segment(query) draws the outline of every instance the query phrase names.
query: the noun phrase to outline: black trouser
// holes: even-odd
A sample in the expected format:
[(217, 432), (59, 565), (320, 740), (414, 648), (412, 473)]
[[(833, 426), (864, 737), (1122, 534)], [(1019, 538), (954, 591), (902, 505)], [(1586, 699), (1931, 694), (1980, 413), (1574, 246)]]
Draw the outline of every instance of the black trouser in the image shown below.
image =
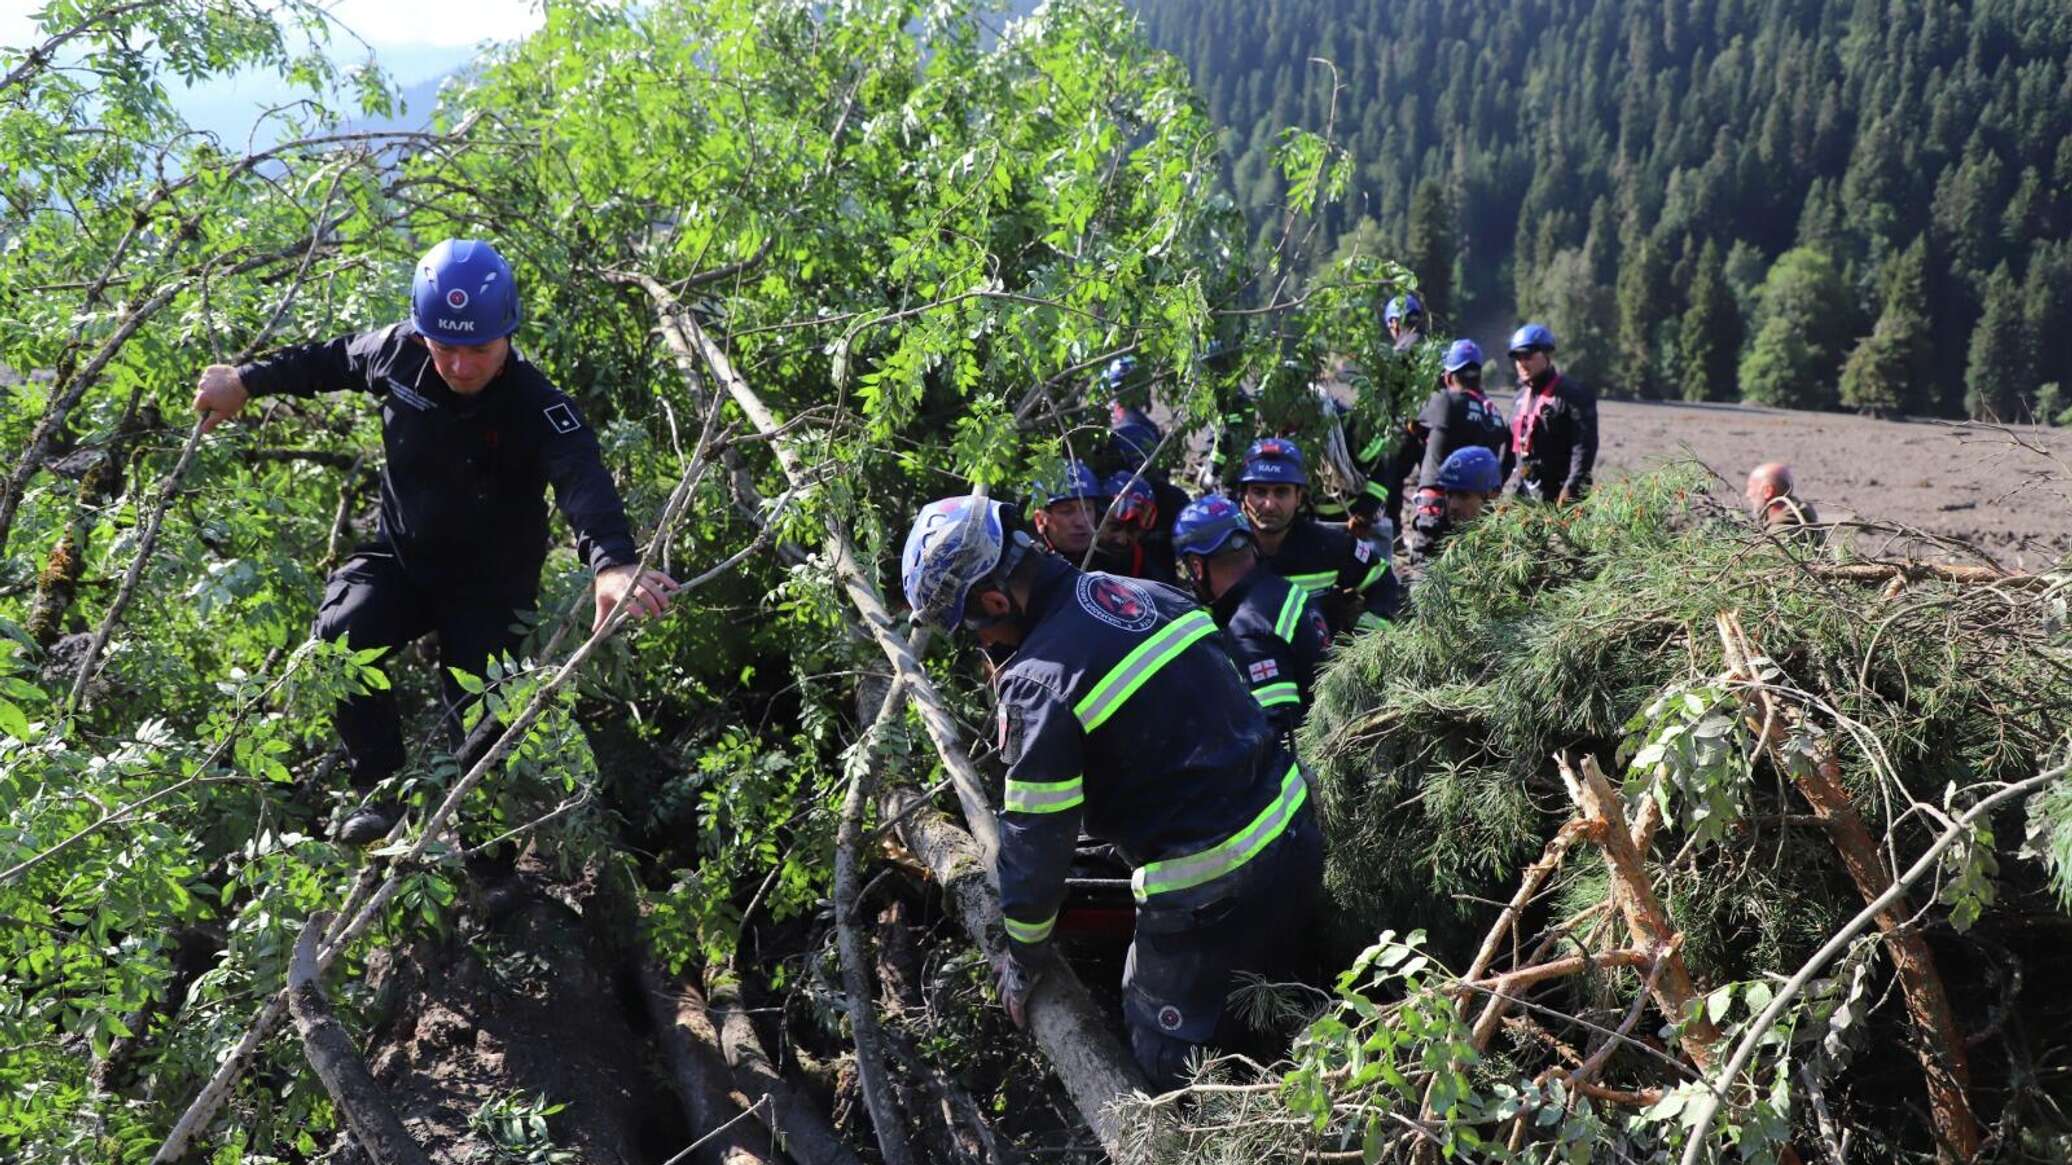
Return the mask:
[(1226, 1007), (1239, 972), (1249, 972), (1283, 982), (1299, 972), (1322, 877), (1322, 837), (1311, 806), (1305, 802), (1282, 836), (1238, 870), (1203, 886), (1158, 896), (1138, 908), (1135, 931), (1124, 973), (1124, 1010), (1132, 1051), (1155, 1092), (1182, 1085), (1187, 1058), (1196, 1048), (1213, 1043), (1227, 1050), (1252, 1050), (1249, 1034)]
[[(452, 678), (452, 667), (480, 677), (492, 656), (515, 648), (522, 637), (513, 627), (520, 613), (536, 603), (538, 571), (523, 580), (524, 586), (486, 583), (432, 584), (412, 576), (391, 551), (362, 548), (331, 574), (317, 618), (315, 634), (327, 640), (346, 639), (352, 648), (399, 648), (430, 632), (438, 635), (445, 724), (454, 748), (461, 744), (461, 715), (473, 698)], [(392, 688), (343, 700), (334, 719), (350, 761), (354, 786), (363, 790), (398, 771), (405, 761), (400, 714)]]

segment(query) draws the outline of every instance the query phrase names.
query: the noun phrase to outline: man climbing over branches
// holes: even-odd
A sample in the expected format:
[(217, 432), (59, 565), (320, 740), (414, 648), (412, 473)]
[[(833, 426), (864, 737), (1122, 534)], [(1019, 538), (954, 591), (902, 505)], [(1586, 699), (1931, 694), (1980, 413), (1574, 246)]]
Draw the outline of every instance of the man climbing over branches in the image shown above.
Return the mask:
[[(360, 648), (396, 649), (430, 632), (438, 635), (447, 731), (458, 748), (462, 713), (469, 699), (452, 671), (481, 675), (490, 660), (518, 645), (520, 614), (535, 607), (548, 542), (545, 488), (552, 484), (557, 504), (578, 536), (578, 552), (595, 574), (595, 626), (622, 602), (638, 617), (662, 614), (678, 584), (663, 572), (640, 569), (623, 504), (601, 460), (598, 443), (571, 401), (515, 350), (510, 338), (521, 322), (519, 296), (509, 264), (487, 242), (454, 239), (433, 246), (415, 268), (410, 319), (375, 330), (290, 349), (242, 366), (212, 365), (202, 371), (193, 403), (208, 429), (238, 414), (252, 397), (362, 389), (380, 399), (384, 453), (378, 533), (329, 576), (315, 633)], [(346, 699), (335, 714), (356, 790), (365, 797), (405, 763), (400, 715), (392, 689)], [(391, 831), (400, 808), (389, 800), (365, 800), (340, 826), (338, 840), (351, 845), (371, 844)]]

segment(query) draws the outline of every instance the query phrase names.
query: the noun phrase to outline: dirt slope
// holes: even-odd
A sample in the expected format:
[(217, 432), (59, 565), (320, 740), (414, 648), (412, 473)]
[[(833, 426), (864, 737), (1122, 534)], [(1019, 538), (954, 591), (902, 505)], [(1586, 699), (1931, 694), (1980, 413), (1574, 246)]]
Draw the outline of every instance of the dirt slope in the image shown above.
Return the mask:
[[(1601, 406), (1600, 477), (1614, 477), (1679, 457), (1694, 456), (1729, 481), (1737, 495), (1749, 469), (1769, 459), (1793, 465), (1801, 494), (1828, 520), (1851, 516), (1965, 538), (2013, 569), (2038, 569), (2072, 556), (2072, 431), (2041, 429), (1995, 430), (1928, 421), (1883, 421), (1848, 415), (1729, 406), (1606, 401)], [(1858, 540), (1865, 553), (1877, 547)]]

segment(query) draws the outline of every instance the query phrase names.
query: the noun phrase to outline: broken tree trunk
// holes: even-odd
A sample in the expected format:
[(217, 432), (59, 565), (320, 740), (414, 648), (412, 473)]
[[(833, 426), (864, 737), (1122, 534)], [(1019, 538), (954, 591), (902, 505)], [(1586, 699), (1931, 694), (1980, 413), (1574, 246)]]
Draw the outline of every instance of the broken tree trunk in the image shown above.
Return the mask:
[(705, 977), (706, 995), (719, 1036), (719, 1045), (739, 1088), (749, 1095), (769, 1098), (763, 1110), (773, 1133), (782, 1139), (788, 1153), (802, 1165), (862, 1165), (859, 1157), (844, 1143), (827, 1118), (780, 1073), (764, 1049), (741, 998), (738, 983), (714, 968), (708, 968)]
[[(963, 750), (957, 725), (935, 686), (895, 630), (891, 616), (838, 518), (829, 516), (827, 547), (839, 578), (862, 623), (902, 680), (957, 794), (969, 830), (957, 828), (910, 790), (888, 790), (884, 805), (885, 819), (905, 818), (904, 834), (943, 886), (961, 923), (990, 960), (1003, 949), (1003, 926), (990, 858), (998, 849), (997, 825), (982, 777)], [(1076, 977), (1062, 966), (1047, 974), (1029, 1002), (1029, 1030), (1101, 1144), (1114, 1158), (1121, 1155), (1123, 1124), (1112, 1110), (1117, 1099), (1143, 1087), (1142, 1078)], [(655, 302), (658, 325), (683, 374), (697, 389), (702, 383), (701, 362), (770, 444), (793, 488), (804, 488), (808, 475), (774, 415), (734, 369), (725, 352), (677, 302), (670, 290), (647, 275), (623, 272), (610, 278), (643, 287)]]
[(691, 986), (669, 982), (654, 966), (643, 964), (640, 969), (643, 998), (669, 1069), (670, 1080), (694, 1134), (716, 1134), (698, 1150), (697, 1165), (770, 1165), (780, 1159), (766, 1150), (767, 1138), (747, 1124), (729, 1124), (744, 1111), (732, 1093), (729, 1071), (721, 1056), (719, 1038), (702, 997)]
[[(1831, 742), (1795, 750), (1786, 742), (1803, 715), (1764, 686), (1756, 660), (1761, 658), (1732, 612), (1720, 612), (1715, 619), (1731, 680), (1738, 685), (1746, 720), (1779, 771), (1788, 775), (1819, 818), (1865, 902), (1875, 902), (1893, 887), (1893, 879), (1880, 858), (1878, 847), (1839, 780), (1839, 766)], [(1915, 1046), (1925, 1080), (1933, 1121), (1945, 1160), (1971, 1161), (1981, 1148), (1980, 1132), (1966, 1093), (1969, 1079), (1966, 1045), (1958, 1031), (1933, 955), (1920, 931), (1909, 922), (1914, 912), (1903, 894), (1878, 913), (1875, 920), (1894, 968), (1910, 1016), (1920, 1038)]]
[[(837, 576), (867, 630), (904, 681), (925, 728), (951, 777), (971, 833), (989, 860), (998, 848), (997, 826), (984, 780), (962, 750), (957, 724), (942, 697), (896, 631), (892, 615), (879, 595), (874, 574), (864, 568), (838, 515), (828, 515), (826, 547)], [(809, 479), (803, 461), (769, 408), (735, 370), (725, 352), (675, 298), (669, 290), (646, 275), (630, 274), (618, 278), (644, 286), (656, 304), (657, 321), (682, 373), (694, 382), (703, 379), (698, 366), (704, 365), (761, 434), (768, 438), (778, 462), (794, 488), (804, 488)]]
[(287, 979), (288, 1004), (310, 1064), (356, 1140), (376, 1165), (429, 1165), (429, 1159), (401, 1123), (387, 1097), (375, 1083), (351, 1037), (335, 1019), (320, 986), (317, 947), (332, 916), (320, 913), (307, 920), (298, 937)]
[[(1134, 1063), (1078, 979), (1062, 966), (1047, 972), (1036, 988), (1028, 1006), (1028, 1030), (1109, 1156), (1122, 1159), (1122, 1121), (1112, 1107), (1118, 1099), (1145, 1088)], [(1004, 950), (1004, 927), (997, 894), (985, 875), (984, 861), (972, 838), (910, 790), (892, 789), (883, 798), (886, 818), (903, 817), (902, 833), (910, 849), (930, 868), (951, 910), (990, 961)]]
[(1680, 1024), (1680, 1041), (1684, 1052), (1701, 1071), (1710, 1071), (1720, 1034), (1703, 1011), (1702, 1000), (1677, 949), (1679, 939), (1652, 888), (1620, 798), (1591, 756), (1584, 754), (1578, 771), (1563, 757), (1556, 758), (1565, 784), (1585, 818), (1598, 826), (1597, 839), (1605, 855), (1615, 903), (1625, 919), (1635, 949), (1662, 953), (1662, 970), (1651, 991), (1658, 1008), (1669, 1022)]
[(883, 1035), (875, 1014), (873, 964), (860, 921), (856, 916), (860, 897), (864, 811), (877, 786), (874, 750), (890, 723), (904, 713), (905, 680), (895, 678), (879, 697), (878, 708), (845, 765), (849, 779), (836, 839), (833, 878), (834, 916), (843, 985), (856, 1052), (859, 1081), (881, 1154), (888, 1165), (914, 1165), (913, 1151), (908, 1143), (905, 1117), (886, 1073)]

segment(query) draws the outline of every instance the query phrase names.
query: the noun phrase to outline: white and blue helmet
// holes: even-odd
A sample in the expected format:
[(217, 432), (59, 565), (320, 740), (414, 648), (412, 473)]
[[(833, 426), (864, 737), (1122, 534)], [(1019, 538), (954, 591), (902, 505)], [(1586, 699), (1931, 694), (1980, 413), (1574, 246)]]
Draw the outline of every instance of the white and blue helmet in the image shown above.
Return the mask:
[(1008, 544), (1003, 504), (982, 497), (970, 495), (937, 500), (920, 509), (905, 543), (902, 559), (902, 588), (916, 620), (953, 631), (963, 623), (968, 596), (974, 587), (990, 579), (1000, 566)]

